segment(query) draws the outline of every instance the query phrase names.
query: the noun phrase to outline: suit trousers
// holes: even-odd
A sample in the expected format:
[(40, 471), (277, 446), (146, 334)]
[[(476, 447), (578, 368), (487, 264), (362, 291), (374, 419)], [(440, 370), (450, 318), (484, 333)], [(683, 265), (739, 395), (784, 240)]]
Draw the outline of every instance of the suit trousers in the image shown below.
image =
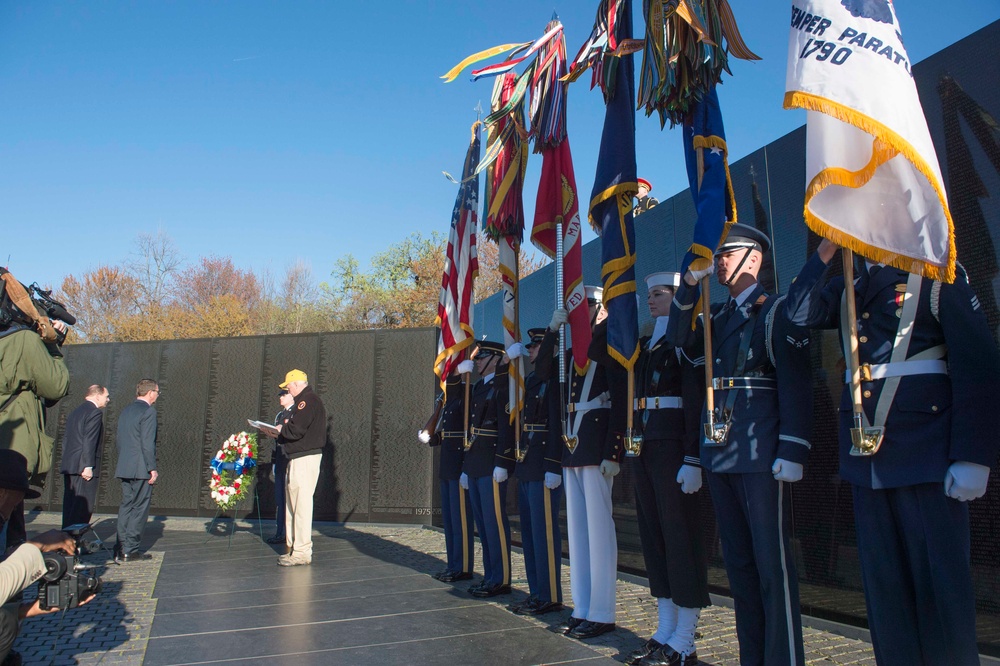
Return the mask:
[(449, 480), (443, 478), (440, 482), (440, 489), (442, 512), (442, 522), (446, 539), (447, 571), (470, 574), (473, 570), (473, 556), (474, 552), (473, 535), (473, 516), (470, 506), (469, 491), (462, 488), (457, 479)]
[(511, 580), (510, 569), (510, 526), (506, 511), (506, 499), (508, 480), (498, 485), (490, 475), (469, 479), (469, 494), (476, 526), (479, 533), (482, 548), (485, 583), (490, 586), (509, 585)]
[(291, 555), (302, 557), (311, 560), (313, 547), (312, 536), (313, 498), (319, 475), (322, 456), (322, 451), (289, 460), (286, 475), (286, 504), (285, 511), (286, 533), (286, 544), (289, 548)]
[(519, 505), (521, 524), (522, 547), (530, 593), (544, 602), (562, 602), (561, 573), (561, 531), (558, 519), (562, 497), (562, 488), (548, 489), (542, 481), (519, 481)]
[(976, 636), (976, 608), (970, 568), (970, 534), (968, 505), (945, 495), (942, 483), (927, 483), (883, 490), (853, 486), (857, 540), (869, 622), (876, 659), (879, 666), (948, 664), (958, 666), (980, 664)]
[(122, 487), (122, 498), (119, 510), (117, 530), (117, 549), (124, 554), (132, 553), (138, 550), (142, 535), (148, 516), (153, 486), (149, 484), (149, 479), (121, 479)]
[(80, 523), (90, 523), (98, 489), (99, 479), (95, 477), (88, 481), (78, 474), (63, 474), (64, 480), (63, 512), (62, 523), (63, 528)]
[(612, 510), (612, 494), (613, 478), (604, 478), (597, 465), (581, 467), (565, 467), (563, 473), (566, 503), (569, 548), (571, 592), (574, 606), (573, 617), (601, 623), (615, 623), (615, 603), (617, 572), (617, 542)]
[(20, 604), (12, 603), (7, 605), (0, 607), (0, 661), (4, 660), (10, 652), (18, 636), (20, 626), (19, 613), (18, 609)]
[(280, 457), (274, 465), (275, 513), (275, 519), (276, 525), (275, 536), (279, 538), (284, 538), (286, 534), (285, 508), (286, 480), (288, 461), (286, 457)]
[(776, 481), (770, 471), (755, 473), (706, 473), (715, 509), (725, 564), (734, 601), (741, 666), (802, 666), (804, 662), (798, 583), (790, 541), (791, 531), (791, 501), (787, 483)]

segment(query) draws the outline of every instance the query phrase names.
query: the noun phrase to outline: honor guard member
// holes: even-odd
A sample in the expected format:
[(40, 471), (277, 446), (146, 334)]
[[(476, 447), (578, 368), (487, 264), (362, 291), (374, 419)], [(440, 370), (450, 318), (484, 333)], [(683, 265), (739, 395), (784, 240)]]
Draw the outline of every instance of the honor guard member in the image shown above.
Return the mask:
[(660, 202), (656, 199), (648, 195), (653, 187), (648, 180), (641, 178), (637, 178), (638, 190), (636, 198), (637, 200), (633, 210), (633, 218), (650, 210)]
[[(562, 454), (563, 446), (559, 407), (558, 368), (552, 361), (554, 344), (546, 346), (550, 362), (539, 365), (540, 344), (546, 335), (547, 328), (533, 328), (528, 331), (529, 342), (525, 347), (535, 368), (526, 378), (521, 445), (523, 457), (517, 464), (515, 472), (518, 479), (522, 545), (530, 595), (527, 600), (510, 608), (515, 614), (540, 615), (562, 609), (561, 568), (561, 551), (562, 537), (559, 522), (559, 513), (562, 501)], [(514, 343), (506, 352), (512, 360), (522, 355), (519, 343)]]
[[(570, 367), (568, 382), (567, 426), (564, 432), (563, 471), (570, 559), (572, 566), (570, 579), (574, 610), (567, 623), (560, 628), (567, 636), (580, 639), (592, 638), (615, 629), (615, 601), (617, 570), (617, 546), (612, 503), (613, 477), (619, 473), (623, 449), (624, 417), (621, 425), (611, 423), (612, 392), (620, 396), (628, 395), (625, 370), (607, 354), (606, 323), (607, 312), (602, 305), (602, 289), (588, 285), (585, 289), (594, 333), (588, 353), (588, 366), (583, 376)], [(567, 311), (558, 308), (554, 313), (549, 329), (555, 332), (567, 319)], [(549, 358), (548, 345), (554, 345), (555, 336), (547, 336), (539, 351), (539, 360)]]
[[(1000, 389), (1000, 359), (982, 308), (960, 264), (953, 284), (943, 284), (891, 267), (868, 263), (855, 280), (858, 340), (865, 425), (884, 428), (880, 447), (866, 455), (852, 455), (853, 402), (847, 376), (840, 409), (840, 477), (852, 484), (859, 559), (875, 656), (878, 664), (978, 664), (975, 597), (970, 570), (970, 528), (967, 502), (985, 494), (990, 466), (996, 461), (998, 442), (991, 417)], [(787, 314), (795, 323), (819, 328), (840, 328), (844, 342), (848, 327), (843, 277), (835, 277), (824, 286), (824, 273), (839, 247), (824, 239), (789, 290)]]
[(447, 564), (445, 570), (433, 576), (443, 582), (454, 582), (468, 580), (473, 577), (473, 519), (468, 490), (460, 485), (466, 436), (465, 427), (464, 373), (471, 373), (475, 366), (470, 359), (459, 363), (447, 379), (445, 389), (438, 399), (442, 401), (436, 427), (433, 434), (423, 429), (418, 436), (421, 441), (432, 446), (440, 446), (439, 471), (442, 517), (446, 543)]
[(510, 526), (506, 511), (507, 478), (514, 467), (513, 437), (508, 406), (508, 385), (507, 364), (498, 367), (505, 350), (499, 342), (480, 341), (474, 359), (477, 371), (481, 378), (472, 390), (471, 401), (469, 447), (464, 456), (460, 485), (468, 490), (475, 523), (480, 536), (483, 557), (484, 579), (480, 585), (468, 589), (473, 596), (484, 598), (510, 593)]
[(646, 277), (649, 311), (655, 322), (652, 336), (641, 340), (641, 351), (635, 371), (636, 393), (634, 422), (642, 437), (641, 449), (630, 459), (635, 487), (638, 526), (651, 593), (658, 601), (658, 626), (651, 639), (630, 655), (626, 664), (697, 664), (694, 639), (701, 609), (710, 605), (707, 581), (707, 564), (698, 515), (698, 504), (695, 494), (703, 486), (699, 453), (701, 418), (705, 394), (704, 355), (691, 359), (683, 349), (668, 345), (665, 336), (673, 297), (680, 283), (680, 273), (658, 272)]
[(672, 305), (672, 318), (677, 317), (677, 333), (696, 343), (703, 338), (701, 327), (691, 331), (692, 311), (699, 297), (698, 280), (714, 271), (730, 296), (725, 306), (712, 306), (714, 414), (705, 414), (705, 430), (702, 434), (701, 455), (715, 509), (724, 558), (735, 606), (741, 665), (802, 665), (804, 661), (797, 576), (791, 545), (791, 504), (788, 484), (800, 480), (810, 447), (808, 438), (812, 424), (812, 388), (808, 330), (791, 324), (784, 315), (784, 298), (766, 293), (756, 280), (763, 256), (771, 244), (766, 234), (744, 224), (734, 224), (716, 252), (714, 267), (686, 274)]

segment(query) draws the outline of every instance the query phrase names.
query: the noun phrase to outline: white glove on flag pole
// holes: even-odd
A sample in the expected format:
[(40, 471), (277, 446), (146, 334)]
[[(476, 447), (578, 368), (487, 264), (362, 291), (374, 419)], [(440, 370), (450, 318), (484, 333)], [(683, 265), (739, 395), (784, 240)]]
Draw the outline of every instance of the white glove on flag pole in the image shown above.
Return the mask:
[(891, 0), (793, 0), (784, 107), (808, 109), (807, 122), (805, 219), (812, 231), (872, 260), (949, 283), (954, 280), (956, 255), (953, 226), (939, 165), (911, 72), (911, 64), (900, 36), (901, 30)]

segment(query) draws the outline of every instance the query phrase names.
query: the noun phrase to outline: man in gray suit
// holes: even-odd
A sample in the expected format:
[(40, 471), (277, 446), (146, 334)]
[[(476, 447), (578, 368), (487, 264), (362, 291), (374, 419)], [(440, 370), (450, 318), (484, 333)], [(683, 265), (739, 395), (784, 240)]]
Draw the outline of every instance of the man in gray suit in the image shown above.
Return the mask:
[(117, 542), (114, 551), (114, 560), (119, 563), (151, 559), (151, 554), (138, 552), (138, 548), (148, 515), (152, 489), (158, 477), (156, 469), (156, 443), (157, 421), (156, 411), (152, 406), (159, 397), (158, 383), (151, 379), (141, 379), (137, 385), (136, 391), (137, 399), (123, 410), (118, 421), (117, 435), (118, 457), (116, 476), (122, 483), (122, 498), (118, 519)]

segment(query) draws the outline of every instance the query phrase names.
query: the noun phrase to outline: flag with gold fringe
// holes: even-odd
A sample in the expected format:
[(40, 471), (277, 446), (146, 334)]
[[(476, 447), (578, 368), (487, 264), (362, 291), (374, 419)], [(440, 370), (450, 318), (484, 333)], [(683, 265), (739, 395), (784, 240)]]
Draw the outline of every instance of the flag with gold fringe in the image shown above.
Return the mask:
[(954, 229), (938, 160), (922, 109), (892, 1), (888, 0), (794, 0), (792, 7), (784, 107), (807, 109), (805, 222), (816, 233), (873, 260), (925, 277), (951, 282), (955, 276), (956, 251)]
[(479, 179), (476, 172), (480, 156), (480, 130), (481, 123), (477, 121), (472, 127), (472, 133), (463, 169), (462, 179), (453, 212), (439, 298), (438, 311), (435, 323), (440, 329), (438, 352), (434, 365), (435, 372), (441, 381), (442, 389), (453, 368), (468, 357), (468, 350), (474, 341), (472, 305), (475, 279), (478, 273), (478, 262), (476, 246)]
[(598, 23), (607, 26), (607, 46), (594, 77), (604, 93), (606, 111), (595, 178), (589, 210), (589, 222), (601, 236), (603, 303), (608, 312), (607, 338), (609, 355), (630, 371), (639, 354), (635, 269), (636, 251), (631, 201), (638, 190), (637, 184), (635, 146), (634, 74), (632, 53), (618, 54), (619, 45), (632, 37), (631, 1), (626, 0), (603, 0), (598, 11)]

